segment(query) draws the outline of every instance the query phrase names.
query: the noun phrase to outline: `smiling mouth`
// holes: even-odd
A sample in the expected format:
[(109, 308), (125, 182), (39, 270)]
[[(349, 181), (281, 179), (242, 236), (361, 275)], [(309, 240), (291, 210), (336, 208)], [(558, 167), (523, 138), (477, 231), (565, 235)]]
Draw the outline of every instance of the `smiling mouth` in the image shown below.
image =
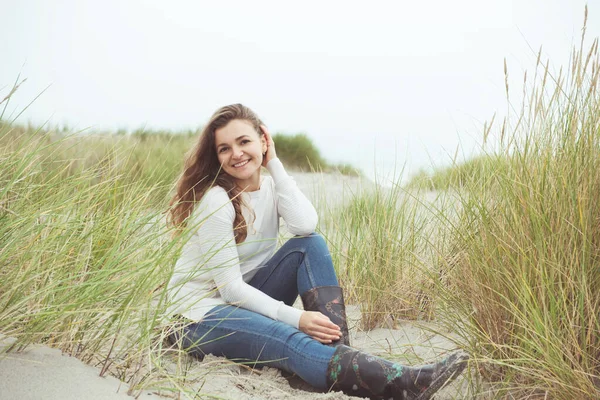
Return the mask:
[(242, 167), (248, 163), (249, 161), (250, 160), (246, 160), (244, 161), (233, 165), (233, 167), (237, 168)]

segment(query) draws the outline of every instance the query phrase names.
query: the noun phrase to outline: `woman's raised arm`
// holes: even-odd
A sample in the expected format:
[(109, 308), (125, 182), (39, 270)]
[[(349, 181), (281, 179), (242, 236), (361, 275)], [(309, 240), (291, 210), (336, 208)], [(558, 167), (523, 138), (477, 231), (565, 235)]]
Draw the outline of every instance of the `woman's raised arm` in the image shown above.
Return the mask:
[(284, 219), (288, 226), (289, 231), (295, 235), (305, 236), (315, 231), (318, 220), (318, 216), (316, 211), (312, 204), (300, 190), (293, 178), (288, 175), (283, 165), (276, 155), (275, 144), (266, 126), (261, 124), (261, 126), (267, 146), (267, 150), (263, 159), (263, 166), (267, 168), (272, 177), (275, 184), (275, 194), (277, 198), (277, 202), (278, 214)]

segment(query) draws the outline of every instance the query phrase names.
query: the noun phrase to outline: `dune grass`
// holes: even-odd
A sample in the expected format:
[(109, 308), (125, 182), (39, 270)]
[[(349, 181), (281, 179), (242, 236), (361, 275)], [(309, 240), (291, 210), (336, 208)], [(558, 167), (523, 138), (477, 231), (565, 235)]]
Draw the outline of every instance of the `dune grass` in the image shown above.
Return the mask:
[[(405, 188), (378, 189), (373, 193), (354, 197), (334, 218), (336, 228), (329, 236), (339, 268), (340, 279), (352, 299), (363, 306), (363, 327), (377, 326), (385, 315), (413, 318), (431, 314), (446, 328), (437, 333), (452, 332), (448, 337), (473, 355), (478, 372), (484, 383), (477, 390), (495, 398), (596, 399), (600, 397), (600, 175), (600, 108), (598, 39), (585, 49), (583, 37), (580, 47), (574, 50), (569, 67), (552, 74), (548, 63), (542, 63), (540, 53), (532, 81), (526, 83), (522, 108), (507, 118), (497, 132), (486, 127), (485, 138), (496, 143), (480, 157), (414, 178)], [(428, 201), (420, 189), (441, 191), (437, 200)], [(421, 215), (432, 225), (428, 228)]]
[[(164, 225), (165, 197), (173, 180), (160, 164), (153, 169), (147, 167), (152, 163), (146, 158), (136, 156), (134, 147), (124, 148), (122, 142), (109, 142), (113, 139), (54, 136), (51, 132), (13, 128), (7, 123), (0, 127), (0, 269), (0, 332), (16, 338), (13, 349), (23, 348), (32, 343), (43, 343), (55, 347), (101, 368), (101, 374), (110, 373), (131, 384), (131, 389), (135, 390), (149, 380), (156, 382), (167, 378), (158, 360), (163, 352), (163, 318), (167, 304), (164, 288), (182, 241), (171, 239)], [(177, 382), (184, 375), (178, 372), (167, 375), (170, 382)]]
[(340, 283), (346, 294), (346, 300), (353, 304), (360, 304), (362, 313), (361, 328), (370, 329), (377, 327), (390, 318), (397, 319), (431, 318), (433, 311), (432, 295), (428, 275), (423, 273), (423, 268), (432, 253), (431, 247), (433, 231), (428, 221), (428, 210), (422, 206), (417, 194), (407, 192), (397, 183), (390, 188), (376, 186), (370, 191), (352, 196), (349, 202), (340, 209), (332, 210), (324, 225), (325, 235), (328, 239)]
[[(447, 280), (438, 284), (442, 320), (462, 338), (456, 342), (480, 359), (480, 372), (501, 397), (513, 398), (594, 399), (600, 396), (600, 207), (600, 111), (598, 40), (594, 40), (589, 49), (583, 48), (583, 37), (581, 47), (573, 52), (571, 66), (553, 75), (548, 65), (538, 62), (533, 84), (525, 95), (524, 105), (513, 122), (504, 124), (499, 136), (500, 150), (487, 160), (502, 159), (501, 166), (466, 176), (457, 192), (462, 211), (457, 221), (446, 225), (451, 242), (440, 268), (447, 274)], [(460, 166), (455, 173), (447, 172), (444, 176), (461, 175)]]

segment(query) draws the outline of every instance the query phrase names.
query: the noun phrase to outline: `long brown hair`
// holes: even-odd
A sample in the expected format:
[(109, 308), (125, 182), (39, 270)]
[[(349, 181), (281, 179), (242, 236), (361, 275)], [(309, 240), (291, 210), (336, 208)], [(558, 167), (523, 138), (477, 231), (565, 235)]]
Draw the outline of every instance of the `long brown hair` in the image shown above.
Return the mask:
[(170, 202), (170, 206), (168, 218), (168, 223), (177, 228), (176, 232), (180, 232), (186, 225), (186, 220), (192, 213), (197, 202), (201, 200), (207, 191), (214, 186), (220, 186), (227, 192), (235, 211), (233, 226), (236, 243), (242, 243), (247, 238), (247, 225), (242, 213), (243, 202), (241, 195), (241, 189), (236, 186), (232, 177), (222, 170), (216, 151), (215, 140), (215, 132), (233, 120), (243, 120), (249, 122), (261, 137), (264, 133), (260, 127), (262, 122), (252, 110), (241, 104), (234, 104), (222, 107), (215, 112), (202, 130), (197, 143), (186, 156), (183, 173), (177, 181), (176, 193)]

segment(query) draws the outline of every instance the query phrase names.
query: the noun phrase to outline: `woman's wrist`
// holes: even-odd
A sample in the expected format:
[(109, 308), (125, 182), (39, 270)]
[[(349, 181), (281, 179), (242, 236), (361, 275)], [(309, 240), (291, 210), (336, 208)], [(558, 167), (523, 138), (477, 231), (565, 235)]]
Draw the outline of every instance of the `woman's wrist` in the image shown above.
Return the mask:
[(285, 169), (279, 158), (274, 158), (267, 163), (266, 167), (273, 179), (276, 184), (282, 180), (286, 180), (289, 176), (285, 170)]
[(298, 329), (299, 327), (300, 319), (304, 311), (287, 305), (285, 303), (281, 302), (279, 309), (277, 311), (277, 318), (278, 320), (294, 327)]
[(275, 157), (271, 159), (266, 163), (266, 168), (269, 169), (269, 164), (273, 161), (275, 160), (279, 160), (279, 158), (277, 157)]

